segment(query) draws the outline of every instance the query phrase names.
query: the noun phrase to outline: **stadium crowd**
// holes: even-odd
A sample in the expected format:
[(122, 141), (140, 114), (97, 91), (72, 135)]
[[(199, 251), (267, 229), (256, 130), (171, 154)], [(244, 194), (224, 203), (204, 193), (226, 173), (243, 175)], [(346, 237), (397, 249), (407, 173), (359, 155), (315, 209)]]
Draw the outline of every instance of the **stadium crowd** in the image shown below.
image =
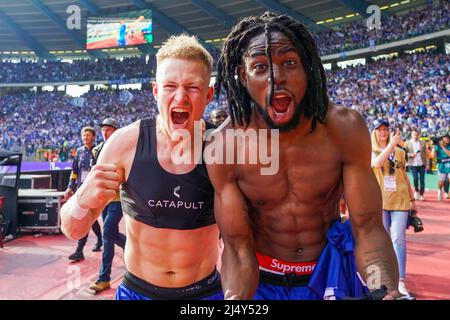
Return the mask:
[(129, 57), (122, 60), (113, 58), (90, 60), (86, 59), (74, 60), (71, 62), (49, 61), (32, 62), (30, 61), (21, 61), (17, 63), (5, 61), (0, 63), (0, 83), (27, 83), (50, 82), (63, 82), (105, 80), (121, 80), (135, 78), (148, 78), (150, 74), (155, 74), (156, 62), (153, 58), (146, 61), (145, 57)]
[(414, 127), (419, 128), (425, 136), (432, 136), (447, 133), (450, 125), (450, 56), (445, 54), (435, 54), (430, 52), (407, 55), (392, 59), (380, 60), (357, 66), (328, 72), (328, 83), (330, 95), (335, 103), (357, 110), (365, 117), (367, 123), (370, 128), (374, 119), (379, 118), (387, 118), (393, 126), (399, 128), (403, 134), (407, 134)]
[[(127, 57), (122, 59), (110, 58), (105, 58), (92, 60), (86, 59), (73, 60), (72, 62), (52, 61), (22, 61), (18, 62), (6, 61), (0, 61), (0, 83), (29, 83), (52, 82), (98, 81), (106, 80), (111, 81), (120, 81), (132, 79), (144, 79), (148, 78), (155, 73), (156, 67), (156, 59), (150, 55), (147, 57), (143, 56)], [(216, 62), (219, 54), (217, 50), (212, 54)]]
[[(450, 128), (450, 59), (448, 55), (430, 52), (402, 56), (397, 58), (373, 61), (366, 64), (327, 72), (330, 97), (334, 103), (359, 111), (366, 120), (370, 129), (375, 118), (387, 118), (393, 126), (400, 129), (407, 139), (410, 130), (414, 127), (419, 127), (423, 135), (431, 137), (447, 133)], [(79, 98), (70, 97), (61, 92), (44, 92), (40, 93), (26, 92), (5, 95), (0, 100), (0, 148), (21, 151), (30, 157), (39, 149), (54, 149), (56, 158), (63, 151), (63, 157), (59, 156), (59, 160), (71, 159), (72, 151), (80, 144), (79, 137), (81, 128), (86, 125), (97, 126), (99, 121), (106, 116), (113, 116), (119, 120), (122, 127), (144, 116), (153, 116), (158, 112), (150, 90), (129, 90), (103, 91), (89, 91)], [(212, 110), (219, 107), (226, 108), (225, 98), (221, 95), (207, 107), (205, 114), (206, 120)]]
[[(6, 95), (0, 99), (0, 148), (25, 152), (28, 157), (34, 155), (38, 149), (53, 149), (53, 154), (47, 154), (45, 160), (66, 161), (71, 159), (74, 151), (80, 144), (80, 134), (82, 127), (88, 125), (96, 127), (99, 131), (98, 122), (108, 115), (117, 118), (121, 126), (131, 123), (141, 117), (153, 117), (156, 111), (156, 105), (150, 90), (126, 90), (121, 91), (91, 91), (78, 98), (73, 98), (61, 92), (48, 92), (38, 93), (28, 92)], [(100, 133), (96, 139), (101, 141)]]
[(396, 14), (386, 14), (383, 10), (381, 15), (380, 28), (375, 28), (369, 31), (365, 19), (337, 25), (328, 30), (321, 31), (314, 34), (322, 55), (324, 55), (378, 45), (430, 33), (450, 28), (450, 2), (447, 0), (441, 0), (435, 3), (429, 2), (425, 8), (415, 9), (410, 10), (406, 13)]
[[(351, 50), (407, 38), (445, 29), (450, 28), (450, 2), (446, 0), (441, 1), (430, 4), (424, 9), (413, 9), (405, 13), (388, 15), (383, 10), (380, 29), (368, 30), (364, 19), (341, 24), (334, 26), (330, 29), (314, 33), (322, 55)], [(79, 81), (110, 80), (121, 80), (137, 78), (148, 78), (150, 74), (154, 74), (156, 62), (153, 56), (146, 57), (134, 57), (124, 58), (123, 61), (112, 58), (91, 60), (76, 60), (72, 62), (50, 61), (42, 62), (21, 61), (17, 63), (9, 61), (0, 62), (0, 83), (64, 82)], [(213, 56), (217, 62), (218, 51), (214, 49)]]

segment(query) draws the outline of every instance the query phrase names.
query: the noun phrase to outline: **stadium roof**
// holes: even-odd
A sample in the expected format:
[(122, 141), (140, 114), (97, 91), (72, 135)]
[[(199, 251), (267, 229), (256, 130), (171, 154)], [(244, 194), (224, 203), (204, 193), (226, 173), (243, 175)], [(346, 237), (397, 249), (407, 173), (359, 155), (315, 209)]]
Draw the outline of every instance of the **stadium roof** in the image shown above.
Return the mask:
[[(267, 10), (280, 11), (299, 18), (312, 29), (318, 30), (328, 28), (334, 24), (359, 19), (363, 16), (368, 5), (376, 4), (386, 11), (394, 12), (425, 4), (427, 0), (400, 0), (396, 1), (378, 0), (217, 0), (0, 0), (0, 53), (20, 54), (33, 51), (40, 57), (54, 57), (68, 52), (83, 55), (86, 44), (86, 24), (88, 16), (93, 16), (126, 14), (131, 11), (149, 9), (153, 12), (154, 47), (158, 45), (171, 34), (185, 32), (194, 34), (207, 43), (218, 44), (229, 32), (232, 25), (242, 17), (259, 14)], [(74, 11), (67, 12), (68, 8), (74, 5), (79, 6), (81, 15), (81, 29), (67, 30), (66, 20)], [(96, 57), (115, 54), (115, 51), (96, 51), (89, 53)], [(142, 52), (152, 52), (152, 47), (140, 47)]]

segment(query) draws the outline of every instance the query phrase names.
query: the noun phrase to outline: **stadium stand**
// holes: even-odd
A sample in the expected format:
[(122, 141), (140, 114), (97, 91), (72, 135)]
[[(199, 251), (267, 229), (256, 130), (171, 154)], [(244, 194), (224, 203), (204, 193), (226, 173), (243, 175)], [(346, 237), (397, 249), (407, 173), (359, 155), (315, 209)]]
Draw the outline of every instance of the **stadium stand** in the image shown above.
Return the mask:
[[(437, 3), (428, 5), (425, 9), (411, 10), (398, 16), (394, 14), (389, 16), (383, 16), (381, 23), (384, 27), (379, 30), (375, 29), (368, 32), (364, 20), (337, 25), (328, 30), (314, 33), (322, 55), (357, 49), (417, 36), (450, 28), (450, 2), (441, 0)], [(28, 83), (85, 81), (100, 80), (119, 80), (135, 78), (147, 78), (154, 73), (156, 61), (152, 55), (148, 59), (141, 57), (132, 57), (121, 60), (112, 58), (89, 60), (75, 60), (71, 62), (49, 61), (27, 61), (11, 62), (6, 60), (0, 63), (0, 83)], [(215, 50), (211, 50), (216, 62), (219, 53)]]
[[(420, 128), (427, 137), (445, 133), (450, 129), (450, 56), (443, 54), (429, 52), (402, 56), (397, 58), (378, 60), (363, 65), (327, 71), (330, 98), (335, 103), (359, 111), (365, 118), (369, 128), (376, 117), (387, 117), (391, 123), (407, 134), (413, 126)], [(150, 90), (125, 90), (123, 91), (92, 91), (79, 98), (74, 98), (59, 92), (32, 93), (28, 92), (6, 95), (0, 98), (0, 147), (11, 150), (22, 151), (28, 156), (33, 156), (38, 149), (66, 150), (70, 158), (70, 152), (78, 143), (79, 132), (84, 124), (97, 125), (91, 121), (99, 115), (117, 115), (121, 125), (126, 125), (143, 116), (151, 116), (157, 113), (155, 102)], [(204, 118), (216, 107), (225, 105), (224, 97), (221, 96), (207, 107)], [(61, 126), (62, 123), (69, 124), (69, 127)]]

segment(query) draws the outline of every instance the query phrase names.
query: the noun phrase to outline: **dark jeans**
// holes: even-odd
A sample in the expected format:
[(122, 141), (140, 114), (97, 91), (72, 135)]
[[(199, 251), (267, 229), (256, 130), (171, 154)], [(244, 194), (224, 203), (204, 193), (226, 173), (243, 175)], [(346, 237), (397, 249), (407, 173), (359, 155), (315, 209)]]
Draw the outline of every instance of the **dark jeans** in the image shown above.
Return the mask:
[[(425, 189), (425, 166), (423, 165), (421, 166), (410, 166), (413, 177), (415, 191), (421, 193), (419, 194), (423, 196)], [(419, 179), (420, 181), (420, 192), (419, 191)]]
[(114, 243), (123, 249), (124, 249), (126, 240), (126, 236), (119, 232), (119, 223), (123, 216), (121, 204), (120, 202), (112, 202), (103, 210), (102, 215), (103, 220), (104, 224), (103, 229), (103, 244), (102, 263), (100, 269), (98, 281), (110, 281), (111, 269), (112, 263), (114, 256)]
[[(97, 237), (97, 242), (103, 243), (102, 242), (102, 237), (101, 228), (97, 220), (96, 222), (92, 225), (92, 229)], [(84, 237), (79, 240), (78, 241), (78, 245), (76, 251), (82, 252), (84, 248), (85, 244), (86, 245), (89, 234), (89, 232), (88, 232), (85, 237)]]

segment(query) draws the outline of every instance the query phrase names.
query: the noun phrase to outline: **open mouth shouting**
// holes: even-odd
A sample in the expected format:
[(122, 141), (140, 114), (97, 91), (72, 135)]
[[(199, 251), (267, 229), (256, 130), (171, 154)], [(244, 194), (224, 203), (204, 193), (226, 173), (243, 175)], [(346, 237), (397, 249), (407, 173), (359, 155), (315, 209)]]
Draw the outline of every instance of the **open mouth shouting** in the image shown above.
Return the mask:
[(190, 112), (187, 108), (183, 107), (172, 107), (170, 111), (170, 121), (173, 129), (186, 129), (188, 125), (189, 121)]
[(293, 99), (287, 92), (283, 92), (277, 91), (273, 96), (272, 103), (268, 109), (268, 114), (271, 119), (274, 123), (274, 124), (281, 125), (288, 123), (292, 119), (294, 112), (294, 106)]

